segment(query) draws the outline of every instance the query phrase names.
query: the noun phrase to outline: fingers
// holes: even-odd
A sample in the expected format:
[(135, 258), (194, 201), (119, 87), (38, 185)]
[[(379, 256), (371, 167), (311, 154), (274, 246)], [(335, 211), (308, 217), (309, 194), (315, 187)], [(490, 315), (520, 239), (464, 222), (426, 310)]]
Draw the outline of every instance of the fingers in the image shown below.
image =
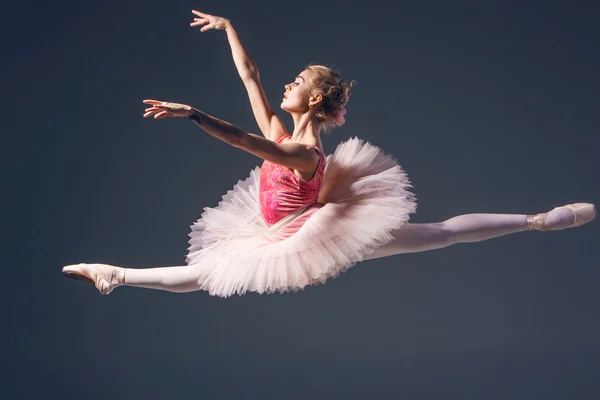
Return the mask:
[(143, 102), (144, 104), (159, 105), (163, 104), (164, 102), (159, 101), (155, 100), (147, 99), (145, 100), (143, 100)]
[(161, 119), (165, 117), (172, 116), (178, 116), (178, 113), (176, 111), (177, 107), (181, 106), (180, 104), (157, 101), (158, 100), (145, 99), (147, 100), (143, 100), (143, 104), (149, 104), (152, 106), (145, 109), (143, 116), (145, 118), (152, 116), (156, 119)]
[(155, 119), (160, 119), (170, 115), (171, 114), (167, 111), (163, 110), (164, 111), (154, 110), (156, 111), (152, 111), (144, 113), (143, 117), (146, 118), (147, 118), (153, 115)]
[[(144, 118), (146, 118), (153, 115), (153, 114), (168, 113), (168, 111), (163, 107), (158, 106), (154, 106), (144, 110), (145, 112), (143, 115)], [(155, 117), (156, 119), (156, 114)]]
[(206, 19), (194, 18), (194, 22), (190, 23), (190, 26), (194, 27), (200, 25), (210, 22)]
[(143, 115), (144, 118), (146, 118), (154, 114), (165, 110), (155, 109), (147, 109), (152, 111), (146, 111)]
[(192, 10), (192, 13), (203, 18), (207, 18), (211, 15), (203, 13), (196, 10)]
[(154, 114), (158, 113), (158, 110), (154, 111), (150, 111), (143, 114), (143, 117), (146, 118), (153, 115)]
[(210, 24), (205, 26), (200, 29), (200, 32), (205, 32), (213, 28), (215, 26), (212, 24)]
[(160, 119), (169, 116), (169, 115), (168, 111), (162, 111), (153, 116), (156, 119)]

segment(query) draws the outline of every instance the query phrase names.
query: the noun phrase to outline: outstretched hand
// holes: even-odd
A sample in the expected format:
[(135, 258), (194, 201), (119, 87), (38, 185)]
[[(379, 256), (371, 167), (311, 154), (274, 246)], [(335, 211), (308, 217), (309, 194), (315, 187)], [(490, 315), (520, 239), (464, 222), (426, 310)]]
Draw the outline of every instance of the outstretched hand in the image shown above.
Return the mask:
[(165, 102), (147, 99), (149, 100), (143, 100), (143, 103), (151, 105), (150, 108), (145, 109), (144, 118), (151, 117), (153, 114), (155, 119), (160, 119), (166, 117), (186, 117), (192, 115), (195, 109), (188, 105), (176, 103)]
[(196, 10), (192, 10), (192, 13), (198, 16), (194, 18), (194, 22), (190, 22), (190, 26), (194, 27), (204, 25), (200, 30), (201, 32), (205, 32), (211, 29), (222, 30), (226, 29), (227, 25), (229, 24), (229, 20), (222, 17), (215, 16), (200, 12)]

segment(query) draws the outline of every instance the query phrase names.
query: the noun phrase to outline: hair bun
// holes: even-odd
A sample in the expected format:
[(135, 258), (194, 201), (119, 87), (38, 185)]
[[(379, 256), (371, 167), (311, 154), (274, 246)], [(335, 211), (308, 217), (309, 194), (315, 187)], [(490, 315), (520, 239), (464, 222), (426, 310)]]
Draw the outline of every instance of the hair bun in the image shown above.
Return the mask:
[(323, 100), (320, 107), (314, 115), (325, 124), (325, 131), (337, 125), (342, 126), (337, 122), (342, 121), (338, 118), (341, 114), (342, 119), (345, 110), (345, 106), (349, 100), (351, 91), (354, 81), (348, 82), (341, 78), (340, 74), (329, 67), (321, 65), (309, 65), (305, 68), (310, 72), (312, 89), (323, 96)]

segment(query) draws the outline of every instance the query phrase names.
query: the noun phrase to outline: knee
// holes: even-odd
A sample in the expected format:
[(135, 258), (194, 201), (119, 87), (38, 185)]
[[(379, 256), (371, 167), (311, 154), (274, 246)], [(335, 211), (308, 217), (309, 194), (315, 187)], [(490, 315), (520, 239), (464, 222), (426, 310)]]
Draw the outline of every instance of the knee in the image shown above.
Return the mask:
[(395, 241), (392, 245), (405, 250), (402, 252), (415, 252), (443, 248), (453, 244), (453, 228), (451, 223), (443, 222), (437, 222), (435, 223), (407, 224), (394, 233)]
[(442, 247), (446, 247), (456, 243), (458, 243), (458, 232), (457, 227), (453, 223), (451, 219), (434, 224), (435, 229), (439, 238), (440, 246)]
[(169, 287), (169, 291), (177, 293), (183, 293), (200, 290), (198, 282), (199, 279), (198, 274), (193, 268), (185, 267), (181, 267), (173, 276), (169, 276), (164, 279), (163, 284), (167, 287)]

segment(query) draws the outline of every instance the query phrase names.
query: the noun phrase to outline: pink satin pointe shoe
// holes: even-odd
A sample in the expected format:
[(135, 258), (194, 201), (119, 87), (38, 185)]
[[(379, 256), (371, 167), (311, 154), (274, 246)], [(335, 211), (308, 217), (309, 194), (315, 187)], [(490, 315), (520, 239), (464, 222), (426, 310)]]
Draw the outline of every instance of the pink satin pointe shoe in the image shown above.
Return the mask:
[(81, 280), (85, 282), (94, 284), (101, 294), (109, 294), (117, 287), (123, 285), (125, 282), (125, 268), (104, 264), (91, 264), (79, 263), (63, 267), (62, 272), (66, 277), (77, 280)]
[[(595, 205), (588, 203), (576, 203), (554, 208), (549, 212), (532, 215), (527, 215), (527, 226), (528, 230), (537, 230), (541, 231), (558, 230), (577, 227), (585, 224), (593, 220), (596, 216)], [(558, 209), (569, 209), (574, 215), (574, 222), (567, 226), (562, 228), (553, 228), (548, 224), (546, 222), (546, 218), (549, 213)]]

